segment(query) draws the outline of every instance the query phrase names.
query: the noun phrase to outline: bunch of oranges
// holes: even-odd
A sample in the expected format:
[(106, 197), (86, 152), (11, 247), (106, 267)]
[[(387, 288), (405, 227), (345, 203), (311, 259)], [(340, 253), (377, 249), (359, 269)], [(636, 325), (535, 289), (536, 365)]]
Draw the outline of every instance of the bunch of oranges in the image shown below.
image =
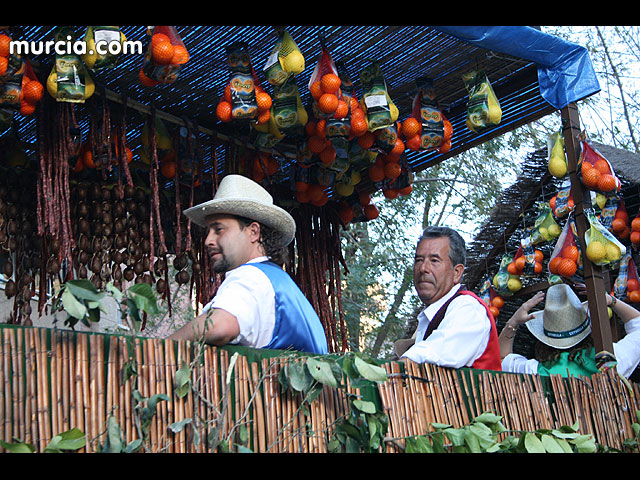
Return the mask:
[(271, 155), (266, 154), (262, 152), (258, 152), (255, 157), (253, 161), (253, 178), (256, 182), (260, 182), (266, 177), (271, 177), (277, 172), (279, 168), (279, 164), (276, 158)]
[(189, 58), (189, 53), (183, 45), (177, 43), (173, 43), (168, 35), (159, 32), (153, 34), (151, 38), (151, 58), (156, 65), (182, 65), (188, 62)]
[(311, 204), (319, 207), (323, 206), (328, 202), (329, 198), (326, 188), (322, 185), (303, 182), (296, 182), (296, 198), (298, 202), (303, 203), (311, 203)]
[[(525, 255), (517, 255), (507, 266), (507, 270), (510, 275), (522, 275), (524, 272), (526, 264), (526, 259)], [(535, 249), (534, 252), (534, 273), (538, 274), (542, 273), (542, 263), (544, 256), (541, 250)]]
[(489, 309), (491, 312), (495, 320), (497, 318), (499, 314), (501, 309), (504, 307), (504, 299), (499, 295), (494, 295), (491, 299), (489, 303)]
[(620, 239), (625, 239), (630, 237), (629, 219), (628, 214), (622, 203), (620, 204), (617, 209), (611, 224), (610, 231)]
[(8, 66), (8, 59), (10, 55), (10, 47), (11, 37), (5, 33), (1, 33), (0, 36), (0, 77), (6, 73)]
[[(257, 110), (256, 124), (263, 125), (270, 121), (272, 101), (272, 97), (266, 92), (262, 86), (256, 84), (254, 87), (255, 98)], [(225, 88), (223, 95), (220, 99), (216, 108), (216, 116), (218, 120), (224, 123), (232, 122), (233, 118), (232, 98), (231, 89), (231, 85), (229, 82)]]
[(564, 246), (560, 253), (550, 260), (548, 267), (551, 274), (559, 275), (563, 277), (570, 278), (576, 274), (580, 253), (577, 245), (571, 244)]
[(566, 215), (566, 213), (567, 213), (573, 210), (575, 206), (575, 203), (571, 195), (569, 197), (567, 201), (566, 211), (567, 212), (562, 215), (556, 209), (557, 195), (555, 195), (549, 200), (549, 205), (554, 216), (558, 217), (562, 217)]
[(320, 113), (326, 117), (333, 117), (339, 119), (346, 117), (349, 112), (349, 104), (342, 98), (341, 89), (341, 80), (339, 76), (334, 73), (326, 73), (310, 85), (310, 92)]
[(635, 217), (631, 223), (631, 230), (629, 238), (632, 244), (637, 248), (640, 244), (640, 214)]
[[(422, 133), (422, 123), (414, 116), (410, 116), (402, 122), (401, 129), (398, 130), (404, 138), (406, 143), (406, 148), (413, 151), (418, 151), (423, 148), (421, 137)], [(438, 153), (445, 153), (449, 151), (451, 147), (451, 140), (453, 131), (451, 122), (443, 116), (444, 133), (441, 144), (438, 148)]]
[(595, 162), (583, 161), (581, 167), (581, 172), (583, 184), (589, 189), (596, 190), (606, 193), (611, 192), (617, 189), (619, 185), (617, 178), (613, 174), (607, 161), (602, 158), (598, 158)]
[(627, 278), (627, 296), (629, 300), (633, 303), (640, 303), (640, 283), (637, 278)]
[[(360, 192), (358, 195), (358, 202), (362, 210), (364, 217), (367, 221), (372, 220), (378, 217), (380, 212), (377, 206), (372, 203), (370, 194), (366, 192)], [(342, 221), (345, 226), (353, 221), (354, 221), (354, 212), (353, 208), (346, 200), (342, 200), (339, 205), (338, 210), (339, 215)]]
[(27, 116), (33, 114), (35, 111), (37, 103), (41, 100), (44, 94), (44, 86), (35, 78), (30, 79), (25, 76), (23, 80), (21, 95), (21, 99), (20, 114)]

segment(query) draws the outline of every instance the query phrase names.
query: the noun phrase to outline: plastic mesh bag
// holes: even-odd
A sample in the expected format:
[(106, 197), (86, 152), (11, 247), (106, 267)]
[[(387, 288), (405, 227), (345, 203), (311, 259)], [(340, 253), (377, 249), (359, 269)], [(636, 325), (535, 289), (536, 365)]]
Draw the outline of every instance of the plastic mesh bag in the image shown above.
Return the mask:
[(466, 125), (471, 130), (478, 133), (487, 128), (498, 125), (501, 120), (502, 112), (500, 104), (484, 71), (472, 71), (463, 75), (463, 81), (468, 92), (469, 96), (467, 107)]
[(536, 245), (554, 240), (554, 239), (560, 237), (561, 229), (553, 217), (553, 214), (549, 205), (545, 203), (539, 207), (539, 211), (534, 223), (533, 227), (531, 227), (531, 244)]
[(580, 247), (577, 241), (577, 233), (574, 220), (571, 218), (566, 222), (553, 250), (548, 265), (548, 270), (553, 275), (558, 275), (565, 278), (572, 278), (575, 276), (580, 276), (582, 272), (582, 256)]
[(586, 140), (582, 140), (582, 147), (578, 163), (581, 179), (584, 186), (594, 191), (609, 194), (617, 191), (621, 188), (621, 183), (608, 160), (586, 141)]
[(586, 253), (586, 257), (593, 263), (600, 266), (616, 264), (626, 253), (626, 247), (610, 232), (602, 225), (596, 217), (592, 209), (589, 209), (584, 212), (590, 226), (585, 233)]
[(140, 74), (141, 81), (147, 86), (153, 86), (154, 82), (165, 84), (173, 84), (177, 79), (183, 66), (189, 61), (190, 57), (188, 52), (179, 34), (174, 26), (155, 26), (150, 28), (148, 38), (148, 43), (142, 68)]

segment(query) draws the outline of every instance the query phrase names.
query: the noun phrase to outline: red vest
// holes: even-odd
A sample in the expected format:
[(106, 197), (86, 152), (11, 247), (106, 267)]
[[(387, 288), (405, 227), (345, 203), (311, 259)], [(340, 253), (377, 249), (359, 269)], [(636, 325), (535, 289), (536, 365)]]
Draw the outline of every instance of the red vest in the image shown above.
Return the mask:
[(491, 329), (489, 339), (485, 350), (481, 356), (472, 364), (472, 367), (478, 369), (501, 371), (501, 366), (500, 351), (496, 326), (494, 318), (490, 311), (488, 306), (485, 302), (472, 292), (461, 288), (444, 304), (434, 316), (429, 325), (423, 338), (427, 338), (439, 325), (446, 313), (447, 308), (453, 299), (460, 295), (470, 295), (481, 303), (485, 309), (491, 325)]

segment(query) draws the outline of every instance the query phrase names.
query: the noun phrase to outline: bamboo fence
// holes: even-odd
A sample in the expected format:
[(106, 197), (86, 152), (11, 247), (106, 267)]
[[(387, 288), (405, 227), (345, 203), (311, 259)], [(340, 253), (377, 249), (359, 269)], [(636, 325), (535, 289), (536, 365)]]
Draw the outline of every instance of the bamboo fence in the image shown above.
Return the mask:
[[(350, 411), (348, 396), (360, 393), (349, 385), (346, 390), (326, 387), (311, 404), (305, 403), (302, 394), (282, 390), (279, 377), (281, 370), (287, 363), (305, 361), (301, 356), (269, 356), (255, 350), (249, 355), (236, 355), (233, 350), (151, 338), (136, 338), (117, 335), (91, 334), (41, 328), (8, 326), (0, 328), (0, 438), (6, 442), (19, 441), (31, 444), (40, 452), (55, 435), (77, 428), (86, 434), (86, 446), (79, 452), (92, 453), (105, 443), (107, 420), (111, 414), (121, 429), (125, 445), (142, 437), (140, 416), (136, 414), (145, 403), (136, 403), (134, 392), (146, 399), (158, 394), (165, 394), (170, 400), (159, 401), (146, 431), (148, 435), (143, 452), (207, 453), (224, 438), (256, 452), (291, 453), (326, 453), (334, 425)], [(528, 376), (468, 369), (456, 370), (408, 362), (403, 373), (398, 362), (384, 363), (389, 378), (373, 390), (389, 419), (388, 442), (380, 451), (395, 452), (406, 437), (430, 433), (434, 422), (462, 427), (482, 412), (492, 412), (502, 416), (506, 429), (531, 431), (541, 428), (553, 428), (578, 422), (580, 433), (593, 434), (597, 442), (620, 449), (625, 439), (631, 438), (640, 393), (636, 384), (627, 385), (611, 370), (587, 379)], [(178, 395), (176, 373), (185, 365), (190, 369), (190, 388), (182, 395)], [(122, 374), (134, 358), (136, 376), (126, 378)]]

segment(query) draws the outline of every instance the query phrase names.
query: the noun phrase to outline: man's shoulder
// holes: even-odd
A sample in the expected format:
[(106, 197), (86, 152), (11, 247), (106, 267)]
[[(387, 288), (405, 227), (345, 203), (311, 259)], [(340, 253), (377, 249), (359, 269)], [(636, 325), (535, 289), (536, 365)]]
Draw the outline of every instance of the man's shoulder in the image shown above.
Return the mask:
[[(452, 299), (449, 306), (455, 308), (459, 308), (463, 307), (470, 308), (476, 310), (480, 313), (486, 313), (486, 308), (484, 302), (476, 295), (472, 292), (468, 290), (461, 288), (457, 295)], [(448, 308), (447, 311), (448, 313), (452, 310)]]

